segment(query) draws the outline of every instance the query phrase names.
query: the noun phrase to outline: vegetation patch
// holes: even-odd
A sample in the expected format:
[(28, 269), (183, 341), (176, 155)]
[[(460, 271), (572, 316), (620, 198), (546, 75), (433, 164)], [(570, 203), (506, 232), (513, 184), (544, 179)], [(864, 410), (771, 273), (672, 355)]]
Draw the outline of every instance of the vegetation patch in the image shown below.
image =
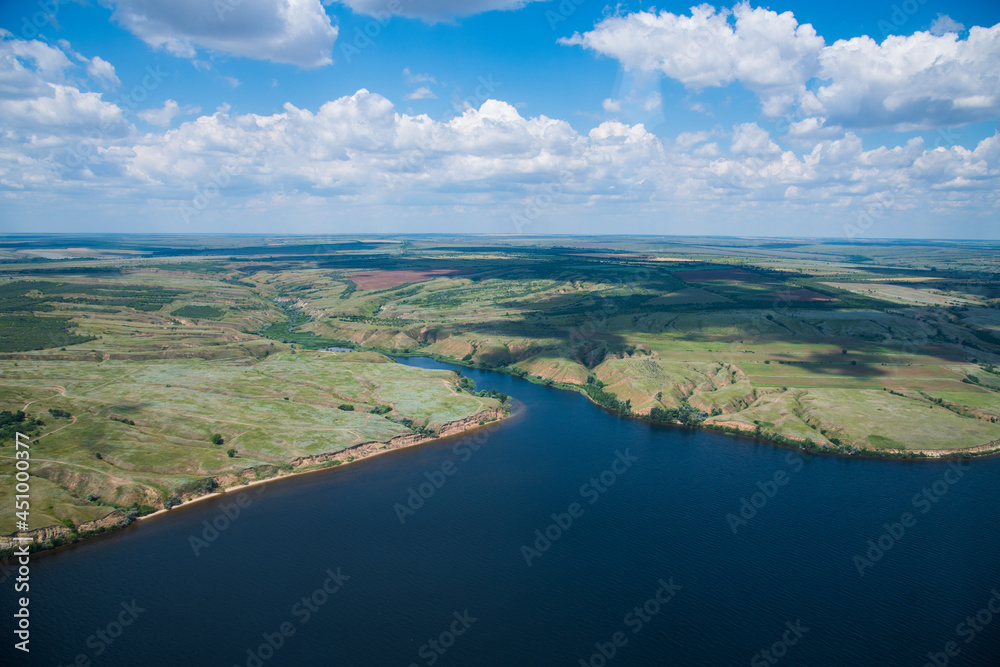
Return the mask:
[(95, 340), (96, 336), (75, 334), (72, 330), (78, 326), (68, 318), (49, 316), (19, 315), (0, 315), (0, 352), (20, 352), (74, 345)]
[(222, 317), (226, 313), (223, 309), (207, 305), (187, 305), (170, 312), (174, 316), (193, 319), (205, 319), (216, 320)]

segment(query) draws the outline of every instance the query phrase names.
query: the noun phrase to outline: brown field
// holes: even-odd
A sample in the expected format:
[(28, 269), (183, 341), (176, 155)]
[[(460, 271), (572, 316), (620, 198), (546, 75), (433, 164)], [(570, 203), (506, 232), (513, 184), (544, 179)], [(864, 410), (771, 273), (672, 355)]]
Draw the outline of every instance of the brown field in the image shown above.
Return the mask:
[(456, 274), (460, 271), (449, 269), (435, 269), (422, 271), (412, 270), (376, 271), (357, 273), (348, 277), (357, 284), (357, 290), (383, 289), (413, 282), (422, 282), (439, 276)]

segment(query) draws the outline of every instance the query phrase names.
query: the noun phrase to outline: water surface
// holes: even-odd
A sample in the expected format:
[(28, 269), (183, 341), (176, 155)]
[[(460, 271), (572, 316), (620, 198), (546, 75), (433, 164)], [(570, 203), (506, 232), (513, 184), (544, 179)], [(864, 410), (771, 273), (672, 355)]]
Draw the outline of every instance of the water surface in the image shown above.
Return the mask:
[[(106, 537), (34, 557), (31, 574), (32, 652), (27, 660), (4, 641), (0, 664), (67, 665), (82, 654), (94, 665), (146, 666), (211, 665), (595, 665), (729, 665), (770, 664), (805, 665), (922, 665), (953, 641), (960, 652), (949, 665), (998, 665), (1000, 617), (972, 631), (959, 623), (985, 607), (1000, 584), (1000, 458), (965, 465), (810, 457), (754, 440), (625, 419), (599, 409), (580, 394), (548, 388), (502, 374), (463, 369), (482, 388), (494, 387), (520, 400), (519, 417), (469, 434), (383, 455), (338, 469), (287, 479), (184, 507)], [(883, 549), (860, 576), (856, 559), (886, 532), (886, 523), (899, 537), (882, 537)], [(428, 359), (405, 359), (409, 366), (454, 368)], [(12, 609), (12, 580), (4, 581), (6, 609)], [(225, 527), (216, 535), (203, 533), (206, 521)], [(901, 532), (894, 526), (905, 512), (913, 516)]]

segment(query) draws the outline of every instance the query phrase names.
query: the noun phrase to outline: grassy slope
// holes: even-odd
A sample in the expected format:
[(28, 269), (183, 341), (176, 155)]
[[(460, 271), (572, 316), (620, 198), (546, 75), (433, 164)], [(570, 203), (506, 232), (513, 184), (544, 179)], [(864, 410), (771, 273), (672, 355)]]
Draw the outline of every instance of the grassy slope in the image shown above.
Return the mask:
[[(14, 278), (78, 284), (79, 294), (64, 286), (39, 316), (71, 317), (78, 335), (97, 337), (85, 343), (0, 355), (0, 409), (23, 408), (46, 419), (45, 437), (36, 445), (36, 524), (93, 519), (109, 508), (84, 501), (88, 493), (122, 504), (160, 501), (179, 486), (213, 473), (388, 438), (412, 430), (366, 411), (377, 404), (395, 407), (388, 417), (408, 417), (415, 427), (435, 427), (496, 403), (454, 391), (453, 375), (394, 366), (374, 352), (326, 353), (301, 350), (346, 341), (375, 349), (417, 352), (579, 386), (592, 374), (637, 412), (689, 403), (721, 421), (821, 443), (833, 440), (867, 447), (954, 448), (979, 445), (1000, 436), (1000, 377), (980, 370), (979, 363), (1000, 363), (1000, 349), (988, 333), (1000, 334), (999, 288), (988, 275), (973, 279), (983, 250), (875, 246), (865, 250), (880, 269), (844, 263), (851, 249), (815, 244), (792, 250), (731, 247), (716, 240), (646, 242), (641, 239), (616, 242), (627, 253), (594, 258), (564, 252), (509, 248), (495, 251), (468, 249), (481, 241), (413, 240), (375, 251), (231, 261), (227, 258), (126, 263), (126, 272), (93, 276), (82, 271), (94, 262), (59, 264), (82, 269)], [(363, 270), (457, 268), (459, 274), (378, 290), (351, 289), (350, 276)], [(163, 288), (177, 293), (161, 305), (142, 310), (95, 299), (94, 288)], [(791, 301), (805, 289), (835, 294), (839, 301), (817, 305)], [(213, 307), (212, 320), (173, 315), (188, 305)], [(48, 418), (49, 407), (72, 411), (73, 422)], [(705, 274), (700, 272), (734, 266), (754, 273)], [(227, 440), (221, 448), (207, 442), (216, 431)], [(358, 406), (353, 413), (335, 409), (342, 402)], [(224, 454), (231, 445), (241, 452), (235, 460)], [(114, 416), (136, 421), (134, 426), (109, 419)], [(291, 313), (299, 324), (285, 326)], [(981, 386), (962, 382), (976, 376)]]
[[(895, 273), (882, 275), (825, 263), (821, 258), (807, 263), (771, 259), (741, 264), (757, 271), (747, 280), (702, 280), (697, 273), (649, 271), (640, 279), (608, 258), (599, 265), (559, 263), (556, 278), (515, 278), (516, 271), (484, 271), (482, 280), (443, 278), (380, 293), (356, 291), (349, 300), (315, 312), (308, 330), (374, 347), (411, 349), (488, 366), (499, 364), (546, 380), (579, 385), (592, 372), (637, 413), (656, 406), (675, 407), (682, 399), (707, 412), (722, 411), (714, 422), (741, 422), (790, 437), (829, 443), (831, 439), (860, 447), (959, 448), (976, 446), (998, 438), (996, 392), (961, 383), (964, 376), (978, 371), (978, 362), (998, 361), (997, 350), (968, 326), (1000, 331), (1000, 317), (988, 289), (971, 294), (954, 289), (955, 284), (914, 269), (912, 277)], [(864, 299), (851, 299), (851, 291), (837, 292), (838, 300), (817, 306), (793, 300), (831, 287), (812, 275), (864, 281), (855, 291)], [(932, 406), (936, 396), (957, 404), (951, 410)], [(759, 273), (760, 267), (800, 276), (789, 284), (781, 273)], [(962, 310), (926, 306), (940, 301), (966, 306)], [(369, 315), (368, 322), (347, 321), (342, 314)], [(912, 280), (906, 289), (892, 289), (891, 281)], [(677, 279), (688, 275), (689, 285), (678, 290)], [(389, 322), (390, 318), (405, 318), (409, 327)], [(893, 300), (879, 300), (885, 292), (893, 294)], [(966, 261), (960, 253), (948, 261)], [(882, 389), (907, 394), (905, 399)]]
[[(294, 350), (291, 346), (244, 333), (284, 319), (283, 311), (255, 290), (221, 281), (219, 274), (145, 271), (96, 278), (69, 275), (50, 282), (77, 284), (85, 296), (90, 285), (162, 285), (181, 292), (172, 300), (153, 310), (55, 300), (42, 316), (73, 316), (77, 332), (99, 337), (81, 344), (4, 355), (0, 360), (0, 410), (23, 410), (46, 421), (41, 437), (32, 444), (32, 529), (67, 520), (77, 523), (102, 517), (118, 505), (158, 505), (178, 488), (212, 475), (259, 465), (285, 463), (299, 456), (337, 451), (358, 443), (413, 433), (415, 428), (438, 429), (444, 424), (499, 405), (497, 401), (458, 391), (455, 373), (405, 367), (373, 352), (344, 353)], [(210, 305), (225, 313), (217, 320), (188, 319), (171, 314), (189, 303)], [(13, 483), (5, 473), (0, 484), (0, 502), (13, 507)], [(13, 531), (13, 517), (0, 517), (0, 533)], [(52, 418), (48, 409), (68, 410), (73, 418)], [(393, 408), (385, 416), (368, 412), (379, 405)], [(226, 444), (214, 445), (208, 440), (214, 432), (222, 435)], [(11, 442), (0, 448), (0, 457), (13, 457)], [(343, 403), (355, 406), (353, 412), (337, 409)], [(239, 452), (234, 459), (226, 455), (230, 446)], [(398, 422), (411, 419), (412, 427)]]

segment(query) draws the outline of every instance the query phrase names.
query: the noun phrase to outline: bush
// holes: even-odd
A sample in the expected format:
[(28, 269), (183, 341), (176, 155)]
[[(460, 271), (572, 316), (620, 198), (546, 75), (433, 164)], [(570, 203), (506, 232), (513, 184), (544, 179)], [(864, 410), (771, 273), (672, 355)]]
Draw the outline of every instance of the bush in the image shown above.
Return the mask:
[(232, 458), (236, 456), (238, 452), (235, 448), (231, 448), (227, 450), (227, 453), (228, 457)]
[(210, 441), (215, 445), (220, 445), (224, 444), (224, 439), (222, 435), (218, 433), (213, 433), (210, 438)]
[(34, 417), (28, 417), (21, 409), (14, 412), (8, 411), (0, 412), (0, 442), (7, 440), (15, 440), (17, 432), (30, 436), (35, 435), (44, 423), (40, 418)]
[(343, 411), (354, 411), (355, 409), (353, 405), (349, 404), (342, 404), (338, 406), (338, 410), (339, 409)]
[(695, 425), (700, 423), (706, 419), (708, 415), (703, 411), (697, 409), (685, 402), (681, 404), (679, 408), (667, 408), (653, 407), (650, 412), (649, 419), (656, 422), (661, 422), (668, 423), (679, 422), (686, 425)]

